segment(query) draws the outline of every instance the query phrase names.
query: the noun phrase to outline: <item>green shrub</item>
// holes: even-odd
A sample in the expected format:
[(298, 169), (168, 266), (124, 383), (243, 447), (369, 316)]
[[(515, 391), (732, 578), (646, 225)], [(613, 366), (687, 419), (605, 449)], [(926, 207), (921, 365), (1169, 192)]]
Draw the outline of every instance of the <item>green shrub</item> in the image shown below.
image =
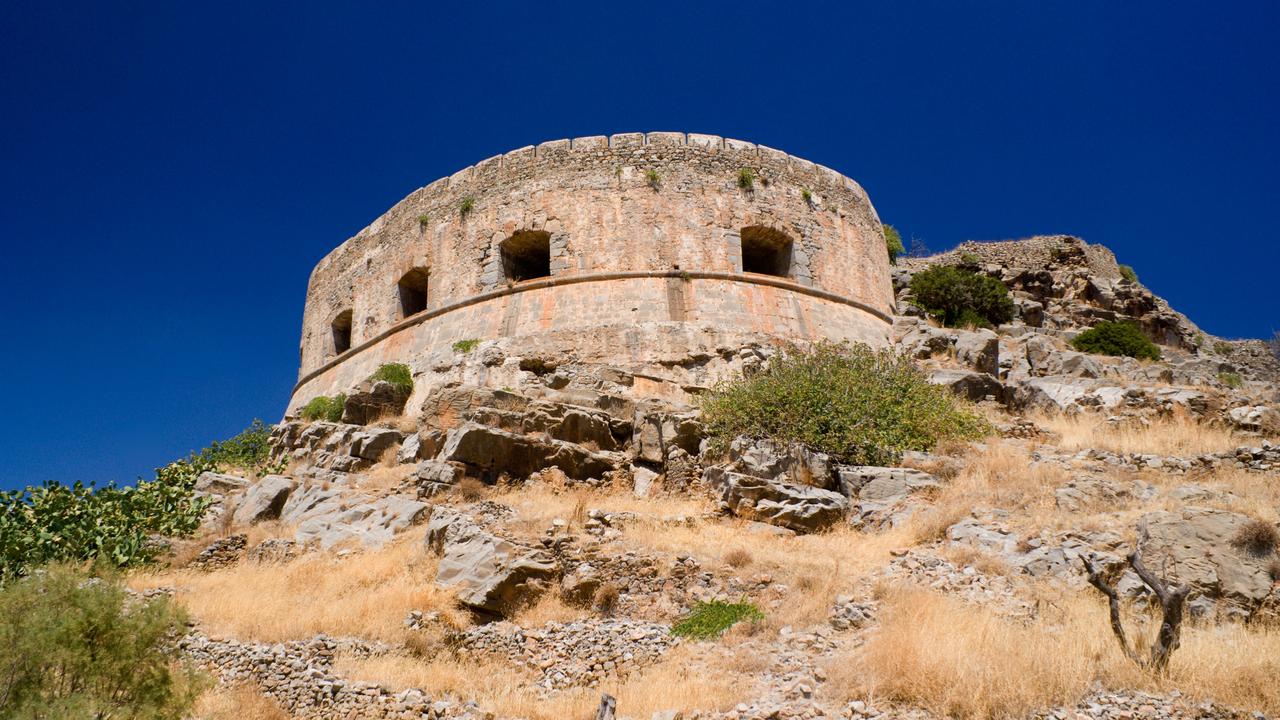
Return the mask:
[(116, 578), (94, 578), (71, 566), (53, 565), (0, 588), (0, 702), (0, 717), (42, 719), (100, 718), (148, 720), (187, 717), (202, 684), (193, 670), (176, 662), (171, 640), (185, 631), (185, 616), (175, 603), (163, 597), (144, 602), (131, 601)]
[(813, 205), (813, 196), (811, 191), (807, 188), (803, 188), (801, 191), (801, 195), (802, 201), (811, 206)]
[(1015, 307), (1006, 287), (999, 280), (961, 268), (946, 266), (935, 266), (915, 274), (911, 279), (910, 288), (916, 303), (949, 327), (964, 325), (997, 325), (1010, 321), (1014, 315)]
[(929, 383), (927, 377), (906, 357), (887, 350), (875, 351), (866, 346), (822, 342), (810, 349), (790, 348), (772, 359), (766, 370), (738, 381), (717, 386), (703, 396), (701, 403), (702, 416), (715, 448), (723, 451), (736, 436), (771, 439), (785, 443), (801, 443), (833, 456), (837, 461), (863, 465), (893, 464), (905, 450), (931, 450), (939, 440), (977, 438), (988, 432), (988, 425), (947, 388)]
[(1223, 355), (1230, 354), (1234, 347), (1230, 342), (1224, 341), (1215, 341), (1213, 347), (1216, 354)]
[(905, 250), (900, 234), (893, 225), (885, 224), (882, 227), (889, 259), (891, 264), (896, 263), (897, 258), (903, 254)]
[(697, 639), (709, 639), (718, 637), (735, 624), (742, 621), (758, 622), (764, 619), (763, 613), (753, 604), (748, 602), (730, 603), (719, 601), (697, 603), (689, 614), (673, 625), (670, 631), (672, 635)]
[(1240, 388), (1243, 384), (1243, 379), (1240, 374), (1232, 372), (1223, 372), (1218, 375), (1219, 382), (1229, 388), (1235, 389)]
[(464, 339), (453, 343), (452, 348), (456, 353), (465, 354), (471, 352), (480, 343), (480, 339)]
[(1138, 277), (1135, 270), (1130, 265), (1121, 264), (1119, 267), (1119, 271), (1122, 278), (1127, 281), (1133, 283), (1138, 283)]
[(648, 169), (645, 174), (646, 180), (649, 186), (655, 191), (659, 190), (661, 183), (661, 177), (657, 170), (653, 169)]
[(343, 415), (346, 397), (344, 393), (333, 397), (323, 396), (317, 396), (307, 403), (300, 411), (301, 416), (306, 420), (311, 421), (322, 420), (332, 422), (340, 422)]
[(470, 196), (465, 196), (460, 202), (459, 210), (461, 216), (465, 218), (468, 215), (474, 210), (475, 204), (474, 198)]
[(1156, 360), (1160, 358), (1160, 349), (1146, 337), (1138, 326), (1130, 322), (1113, 322), (1103, 321), (1076, 336), (1070, 343), (1075, 349), (1085, 352), (1114, 356), (1122, 356), (1143, 359)]
[(370, 377), (370, 381), (384, 381), (392, 384), (400, 392), (407, 395), (412, 392), (414, 385), (410, 368), (406, 364), (400, 363), (382, 364)]
[(418, 215), (418, 220), (420, 228), (426, 228), (429, 224), (429, 215), (425, 213)]
[(269, 460), (270, 450), (269, 440), (271, 428), (259, 419), (255, 419), (245, 430), (225, 441), (215, 441), (199, 453), (201, 457), (211, 462), (220, 469), (238, 469), (250, 472), (259, 472), (265, 468)]
[(157, 470), (157, 479), (122, 487), (112, 483), (100, 488), (78, 482), (68, 485), (52, 481), (18, 490), (0, 493), (0, 579), (23, 576), (38, 565), (54, 561), (99, 559), (121, 567), (149, 563), (165, 548), (154, 536), (187, 536), (196, 530), (210, 502), (208, 498), (196, 498), (193, 491), (195, 479), (202, 471), (215, 469), (213, 465), (197, 458), (192, 461), (179, 461)]
[(756, 174), (753, 169), (744, 167), (740, 169), (737, 180), (738, 186), (743, 189), (748, 190), (753, 189), (756, 178)]
[(976, 267), (980, 264), (981, 260), (979, 256), (970, 252), (962, 252), (960, 255), (960, 264), (964, 267)]

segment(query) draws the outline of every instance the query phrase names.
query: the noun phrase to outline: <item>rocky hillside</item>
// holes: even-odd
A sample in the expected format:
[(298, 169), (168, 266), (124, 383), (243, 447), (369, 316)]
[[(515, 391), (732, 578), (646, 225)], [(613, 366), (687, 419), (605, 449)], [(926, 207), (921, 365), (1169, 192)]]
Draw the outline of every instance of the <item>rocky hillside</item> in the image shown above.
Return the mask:
[[(432, 390), (415, 413), (363, 423), (290, 420), (276, 427), (270, 442), (279, 473), (262, 477), (206, 472), (197, 488), (216, 502), (201, 536), (175, 551), (168, 567), (132, 574), (130, 585), (142, 595), (172, 594), (195, 621), (180, 649), (221, 681), (200, 703), (201, 718), (591, 718), (607, 693), (619, 717), (667, 719), (1030, 717), (1034, 718), (1244, 718), (1279, 714), (1280, 582), (1280, 366), (1262, 342), (1214, 339), (1123, 272), (1107, 249), (1065, 236), (1006, 243), (968, 244), (948, 253), (898, 264), (895, 341), (938, 382), (976, 402), (995, 430), (988, 437), (906, 454), (892, 467), (850, 465), (809, 447), (742, 438), (713, 451), (694, 403), (632, 400), (628, 389), (647, 380), (632, 369), (582, 364), (493, 342), (438, 360), (456, 381)], [(1002, 280), (1015, 296), (1015, 319), (993, 330), (940, 328), (911, 301), (911, 274), (937, 264), (959, 265)], [(1099, 320), (1132, 319), (1163, 351), (1159, 362), (1099, 356), (1071, 349), (1070, 339)], [(1113, 637), (1104, 588), (1114, 593), (1136, 657), (1144, 658), (1171, 594), (1186, 591), (1180, 642), (1163, 673), (1141, 667)], [(776, 358), (777, 347), (708, 347), (749, 375)], [(389, 388), (370, 386), (348, 406), (361, 416), (399, 396)], [(698, 393), (700, 357), (672, 361)]]

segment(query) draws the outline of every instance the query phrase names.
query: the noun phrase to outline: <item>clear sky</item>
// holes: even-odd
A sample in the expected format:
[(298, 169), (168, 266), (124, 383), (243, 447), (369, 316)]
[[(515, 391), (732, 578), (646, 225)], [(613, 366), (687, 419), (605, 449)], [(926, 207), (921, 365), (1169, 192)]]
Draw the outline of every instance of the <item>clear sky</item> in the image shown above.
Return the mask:
[(1280, 251), (1274, 229), (1280, 180), (1280, 2), (1101, 2), (641, 3), (294, 3), (82, 2), (8, 0), (0, 5), (0, 290), (5, 320), (0, 349), (6, 423), (0, 435), (0, 488), (47, 480), (129, 480), (260, 418), (278, 420), (296, 374), (300, 322), (307, 276), (317, 260), (414, 189), (491, 155), (549, 139), (631, 131), (702, 131), (754, 141), (827, 165), (860, 181), (884, 219), (937, 250), (963, 241), (1068, 232), (1110, 246), (1153, 289), (1215, 335), (1261, 337), (1280, 327)]

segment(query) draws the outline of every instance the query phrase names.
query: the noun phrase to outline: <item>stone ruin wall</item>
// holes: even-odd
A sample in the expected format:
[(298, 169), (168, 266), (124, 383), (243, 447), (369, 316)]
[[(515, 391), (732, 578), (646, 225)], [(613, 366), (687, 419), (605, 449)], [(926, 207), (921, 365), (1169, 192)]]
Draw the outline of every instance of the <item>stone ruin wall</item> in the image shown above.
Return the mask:
[[(311, 274), (304, 313), (300, 375), (287, 415), (315, 396), (348, 391), (385, 362), (407, 362), (417, 373), (431, 374), (428, 357), (461, 340), (516, 339), (519, 349), (558, 353), (575, 361), (650, 369), (696, 354), (759, 341), (834, 339), (886, 345), (894, 298), (879, 219), (859, 184), (829, 169), (763, 146), (715, 136), (665, 132), (551, 141), (494, 157), (420, 188), (323, 259)], [(532, 230), (549, 236), (550, 276), (513, 283), (504, 271), (501, 245), (515, 234)], [(743, 272), (742, 229), (767, 227), (791, 240), (790, 263), (779, 276)], [(397, 283), (414, 269), (428, 273), (425, 310), (404, 318)], [(332, 324), (339, 313), (351, 311), (350, 350), (335, 352)], [(758, 177), (751, 191), (739, 187), (739, 170), (751, 168)]]

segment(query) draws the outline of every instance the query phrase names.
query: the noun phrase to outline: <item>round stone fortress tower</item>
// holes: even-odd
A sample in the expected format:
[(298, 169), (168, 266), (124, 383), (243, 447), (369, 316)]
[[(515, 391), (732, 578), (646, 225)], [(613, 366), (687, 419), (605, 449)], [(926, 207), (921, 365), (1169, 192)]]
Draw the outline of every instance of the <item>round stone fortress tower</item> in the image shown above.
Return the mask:
[(733, 368), (741, 348), (824, 338), (887, 345), (893, 299), (888, 261), (880, 221), (860, 185), (825, 167), (759, 145), (710, 135), (659, 132), (556, 140), (498, 155), (420, 188), (320, 261), (311, 275), (304, 310), (300, 376), (285, 413), (290, 416), (313, 397), (351, 391), (384, 363), (406, 363), (415, 371), (415, 398), (446, 382), (476, 382), (494, 387), (512, 386), (520, 374), (568, 364), (621, 370), (630, 395), (672, 399), (695, 392)]

